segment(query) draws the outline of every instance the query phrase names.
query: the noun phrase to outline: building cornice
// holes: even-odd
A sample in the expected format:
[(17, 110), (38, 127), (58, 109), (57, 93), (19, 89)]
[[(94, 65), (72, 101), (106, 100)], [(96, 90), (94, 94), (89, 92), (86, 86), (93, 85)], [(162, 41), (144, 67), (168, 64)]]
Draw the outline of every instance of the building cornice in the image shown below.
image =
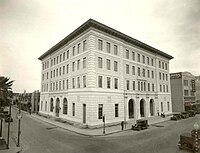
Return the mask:
[(139, 47), (149, 51), (155, 54), (160, 55), (169, 59), (173, 59), (173, 57), (172, 56), (165, 53), (157, 49), (146, 44), (131, 37), (116, 30), (103, 24), (92, 19), (90, 19), (88, 20), (80, 26), (67, 36), (55, 45), (42, 55), (37, 59), (41, 60), (47, 56), (63, 46), (70, 41), (85, 31), (91, 27), (95, 28), (101, 31), (109, 34), (113, 36), (121, 39), (124, 40), (124, 41)]

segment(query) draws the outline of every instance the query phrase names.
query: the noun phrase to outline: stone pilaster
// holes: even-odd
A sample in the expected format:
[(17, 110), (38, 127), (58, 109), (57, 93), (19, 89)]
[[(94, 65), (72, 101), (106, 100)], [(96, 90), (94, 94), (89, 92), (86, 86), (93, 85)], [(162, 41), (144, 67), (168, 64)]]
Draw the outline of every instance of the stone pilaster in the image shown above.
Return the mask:
[(91, 35), (90, 34), (88, 41), (88, 71), (87, 80), (88, 88), (95, 88), (96, 84), (96, 70), (94, 69), (96, 69), (95, 65), (96, 67), (95, 56), (95, 36)]

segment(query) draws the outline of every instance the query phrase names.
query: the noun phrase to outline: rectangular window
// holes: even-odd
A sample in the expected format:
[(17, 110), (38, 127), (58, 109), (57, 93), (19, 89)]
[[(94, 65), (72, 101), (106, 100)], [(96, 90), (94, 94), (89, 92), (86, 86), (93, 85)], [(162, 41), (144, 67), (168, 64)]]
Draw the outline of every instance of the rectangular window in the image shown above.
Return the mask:
[(72, 78), (72, 88), (75, 88), (75, 78)]
[(129, 59), (129, 50), (126, 49), (126, 59)]
[(54, 66), (56, 63), (56, 58), (54, 58)]
[(118, 71), (118, 62), (116, 61), (114, 61), (114, 71)]
[(152, 84), (152, 90), (154, 93), (154, 84)]
[(118, 114), (118, 104), (115, 104), (115, 117), (116, 117), (120, 116)]
[(189, 91), (188, 90), (184, 90), (184, 96), (189, 96)]
[(184, 86), (188, 86), (188, 80), (184, 80)]
[(118, 89), (118, 79), (116, 77), (114, 80), (114, 88), (117, 89)]
[(83, 69), (86, 68), (86, 58), (87, 57), (83, 58)]
[(168, 68), (168, 66), (166, 62), (165, 64), (165, 70), (169, 69)]
[(51, 66), (53, 66), (53, 59), (51, 59)]
[(61, 71), (62, 68), (60, 66), (59, 71), (59, 73), (60, 77), (62, 72)]
[(154, 78), (154, 71), (152, 71), (152, 78)]
[(87, 50), (86, 49), (86, 46), (87, 42), (85, 39), (83, 42), (83, 51)]
[(143, 77), (145, 77), (146, 73), (145, 75), (145, 69), (142, 70)]
[(143, 64), (145, 64), (145, 56), (143, 55), (142, 54)]
[(50, 75), (52, 79), (53, 73), (51, 70), (51, 75)]
[(148, 91), (150, 91), (150, 83), (148, 83)]
[(103, 104), (99, 104), (98, 107), (98, 119), (102, 119), (103, 117)]
[(56, 69), (56, 76), (58, 76), (58, 69)]
[(107, 53), (110, 53), (110, 43), (108, 41), (106, 44)]
[(132, 52), (132, 60), (135, 60), (135, 52)]
[(98, 87), (101, 88), (102, 88), (103, 80), (102, 81), (102, 76), (98, 76)]
[(63, 91), (65, 88), (65, 80), (63, 80)]
[(147, 65), (151, 64), (150, 63), (149, 57), (147, 57)]
[(98, 50), (103, 50), (103, 41), (99, 39), (98, 40)]
[(129, 66), (130, 65), (126, 64), (126, 74), (129, 74)]
[(140, 91), (140, 81), (138, 81), (138, 91)]
[(79, 42), (77, 49), (77, 54), (81, 53), (80, 52), (80, 46), (81, 44)]
[(140, 62), (140, 54), (136, 54), (138, 55), (137, 58), (138, 56), (137, 61)]
[(159, 68), (161, 68), (161, 61), (159, 61)]
[(75, 69), (75, 62), (73, 62), (72, 65), (72, 71), (76, 70)]
[(165, 92), (165, 85), (163, 85), (163, 92)]
[(151, 65), (154, 66), (154, 59), (151, 59)]
[(67, 78), (66, 83), (66, 88), (69, 89), (69, 82)]
[(102, 58), (100, 57), (98, 57), (98, 68), (102, 68), (103, 67)]
[(147, 75), (148, 79), (150, 76), (150, 72), (151, 71), (147, 70)]
[(58, 89), (58, 82), (56, 82), (56, 92)]
[(161, 81), (161, 72), (159, 72), (159, 78)]
[(109, 77), (107, 77), (107, 88), (111, 88), (111, 78)]
[(80, 66), (80, 60), (78, 60), (77, 63), (77, 70), (79, 70)]
[(166, 74), (166, 81), (168, 81), (168, 74)]
[(168, 92), (168, 85), (166, 85), (166, 92)]
[(80, 88), (80, 77), (77, 77), (77, 88)]
[(63, 61), (65, 61), (65, 51), (63, 54)]
[(162, 85), (160, 85), (160, 92), (162, 92)]
[(63, 66), (63, 76), (65, 73), (65, 66)]
[(72, 56), (75, 56), (75, 47), (74, 45), (72, 52)]
[(86, 76), (83, 76), (83, 86), (85, 89), (86, 85)]
[(106, 61), (107, 66), (107, 70), (108, 70), (112, 69), (110, 67), (110, 60), (108, 58)]
[(135, 66), (132, 66), (132, 75), (135, 75)]
[(165, 80), (165, 74), (163, 72), (163, 80)]
[(67, 52), (67, 59), (69, 59), (69, 49)]
[(53, 77), (55, 77), (55, 69), (53, 72)]
[(133, 90), (135, 90), (135, 81), (132, 82)]
[(167, 104), (168, 111), (170, 111), (170, 106), (168, 101)]
[(72, 116), (75, 116), (75, 103), (73, 103), (72, 106)]
[(47, 73), (47, 80), (48, 78), (48, 71)]
[(140, 68), (138, 66), (138, 76), (140, 76)]
[(57, 56), (56, 62), (58, 65), (59, 60), (59, 56)]
[(60, 62), (62, 62), (62, 54), (60, 54)]
[(129, 80), (127, 80), (126, 83), (127, 90), (129, 90)]
[(162, 69), (164, 69), (164, 62), (162, 62)]
[(114, 45), (114, 55), (118, 55), (118, 46), (116, 45)]
[(66, 72), (68, 75), (69, 71), (69, 64), (67, 64), (67, 68)]

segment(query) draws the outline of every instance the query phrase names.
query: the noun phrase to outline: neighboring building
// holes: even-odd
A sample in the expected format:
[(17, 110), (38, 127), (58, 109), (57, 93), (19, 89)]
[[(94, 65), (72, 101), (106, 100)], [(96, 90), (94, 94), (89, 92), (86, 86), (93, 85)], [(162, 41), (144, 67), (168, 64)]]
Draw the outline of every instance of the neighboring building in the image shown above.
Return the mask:
[(172, 108), (173, 112), (179, 112), (186, 111), (190, 109), (196, 105), (196, 95), (195, 90), (196, 92), (195, 85), (195, 76), (188, 72), (180, 72), (178, 73), (171, 73), (170, 76), (171, 89), (172, 101)]
[(170, 84), (169, 73), (169, 60), (173, 57), (148, 45), (141, 42), (94, 20), (90, 19), (82, 25), (38, 58), (40, 59), (42, 68), (41, 81), (40, 114), (55, 116), (64, 119), (90, 126), (102, 125), (102, 119), (104, 114), (106, 117), (106, 124), (111, 124), (120, 122), (124, 120), (138, 119), (152, 116), (156, 116), (162, 112), (168, 113), (172, 113)]
[(39, 111), (39, 106), (40, 98), (40, 94), (39, 90), (35, 90), (37, 91), (32, 92), (31, 101), (31, 112), (34, 113), (38, 113)]
[(199, 104), (200, 102), (200, 76), (197, 76), (195, 77), (196, 81), (195, 79), (196, 93), (196, 100)]
[(25, 93), (27, 92), (25, 90), (24, 93), (19, 94), (19, 103), (21, 106), (20, 105), (21, 109), (21, 110), (28, 111), (29, 111), (31, 104), (31, 95), (33, 94), (29, 93)]

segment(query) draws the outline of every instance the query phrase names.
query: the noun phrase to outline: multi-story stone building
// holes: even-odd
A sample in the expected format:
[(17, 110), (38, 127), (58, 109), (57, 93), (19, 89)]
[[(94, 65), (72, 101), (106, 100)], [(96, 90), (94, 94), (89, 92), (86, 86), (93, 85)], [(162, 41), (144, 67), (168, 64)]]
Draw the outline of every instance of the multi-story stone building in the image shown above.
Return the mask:
[(39, 90), (35, 90), (37, 91), (32, 92), (31, 99), (31, 112), (34, 113), (38, 113), (39, 111), (39, 106), (40, 98), (40, 94)]
[(94, 20), (90, 19), (38, 58), (42, 64), (41, 98), (40, 99), (40, 113), (53, 116), (91, 126), (101, 125), (104, 114), (105, 118), (107, 124), (153, 116), (157, 116), (161, 112), (172, 113), (170, 83), (169, 74), (169, 60), (173, 57), (165, 53), (135, 39)]
[(196, 95), (195, 90), (196, 92), (195, 85), (195, 76), (188, 72), (179, 72), (177, 73), (172, 73), (171, 72), (170, 77), (172, 100), (172, 107), (174, 112), (181, 112), (186, 111), (195, 107), (196, 107)]

